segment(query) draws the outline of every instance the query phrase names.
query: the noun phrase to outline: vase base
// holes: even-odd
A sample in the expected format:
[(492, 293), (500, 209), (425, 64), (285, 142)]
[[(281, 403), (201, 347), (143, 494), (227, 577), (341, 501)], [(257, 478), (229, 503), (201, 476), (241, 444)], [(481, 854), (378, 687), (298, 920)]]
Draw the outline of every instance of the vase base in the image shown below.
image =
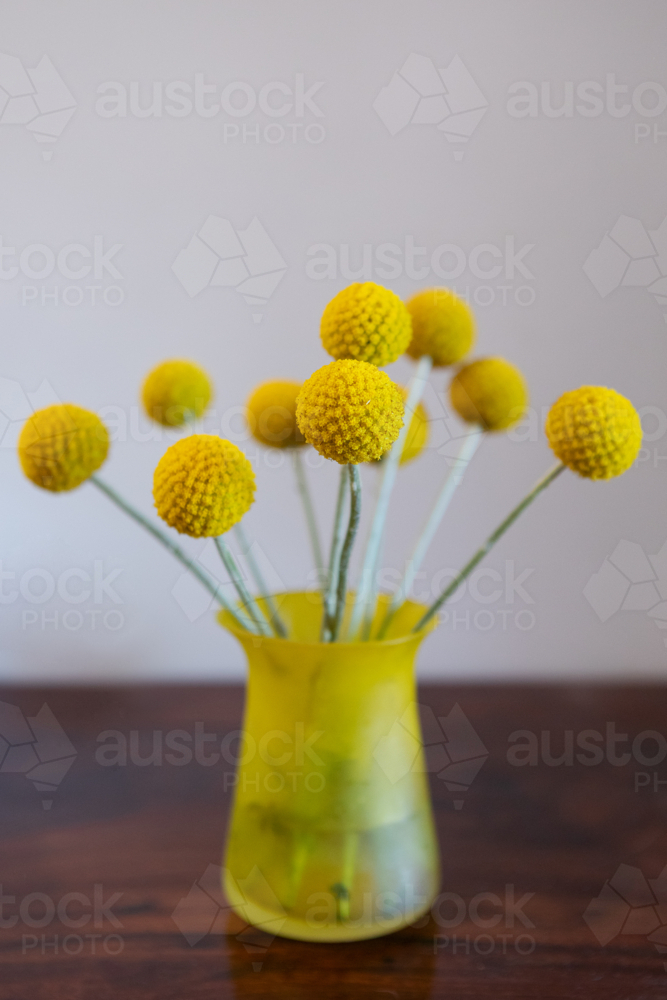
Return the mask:
[(233, 879), (225, 871), (224, 890), (232, 910), (246, 923), (270, 935), (289, 939), (317, 943), (336, 943), (360, 941), (386, 936), (414, 923), (428, 913), (437, 895), (437, 891), (410, 912), (384, 919), (376, 916), (371, 921), (363, 918), (329, 922), (292, 917), (286, 911), (281, 914), (241, 897)]

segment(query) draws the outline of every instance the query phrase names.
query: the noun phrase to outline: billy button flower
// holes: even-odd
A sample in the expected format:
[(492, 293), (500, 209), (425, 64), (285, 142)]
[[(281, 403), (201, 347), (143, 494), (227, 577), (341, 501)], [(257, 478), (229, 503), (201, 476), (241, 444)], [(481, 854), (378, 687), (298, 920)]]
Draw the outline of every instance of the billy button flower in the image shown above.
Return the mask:
[(584, 386), (563, 394), (552, 406), (547, 417), (545, 429), (549, 443), (558, 461), (507, 516), (432, 605), (416, 626), (415, 631), (423, 627), (467, 577), (521, 514), (546, 487), (567, 467), (587, 479), (608, 479), (623, 474), (633, 464), (641, 448), (642, 430), (639, 415), (630, 401), (614, 390), (599, 386)]
[(599, 386), (585, 386), (563, 394), (552, 406), (547, 416), (545, 431), (551, 448), (563, 464), (583, 477), (591, 479), (607, 479), (622, 474), (633, 464), (641, 448), (642, 430), (639, 415), (630, 401), (615, 390)]
[(372, 364), (354, 360), (339, 360), (323, 367), (314, 373), (304, 384), (297, 400), (297, 419), (299, 427), (305, 438), (320, 454), (341, 464), (355, 464), (379, 459), (391, 446), (398, 436), (403, 423), (404, 406), (400, 389), (387, 375)]
[(297, 424), (296, 413), (296, 401), (302, 386), (300, 382), (282, 380), (264, 382), (255, 388), (246, 403), (246, 419), (253, 437), (264, 446), (275, 448), (292, 448), (305, 445), (306, 441)]
[[(236, 445), (213, 435), (200, 434), (181, 439), (168, 448), (155, 469), (153, 494), (158, 514), (169, 526), (192, 537), (213, 537), (219, 553), (239, 596), (244, 611), (250, 618), (250, 629), (266, 637), (271, 634), (262, 610), (248, 590), (232, 552), (220, 536), (240, 521), (254, 501), (255, 479), (251, 464)], [(282, 629), (273, 621), (269, 621), (276, 634), (282, 634)], [(247, 620), (242, 622), (244, 628), (249, 628)]]
[(253, 624), (227, 605), (217, 586), (203, 569), (191, 561), (185, 553), (152, 522), (125, 500), (110, 486), (95, 474), (108, 456), (109, 438), (106, 427), (94, 413), (73, 404), (56, 404), (35, 412), (26, 422), (19, 437), (18, 454), (23, 473), (36, 485), (53, 492), (69, 491), (89, 480), (120, 509), (144, 528), (192, 573), (221, 605), (232, 613), (243, 627), (253, 629)]
[(148, 417), (165, 426), (179, 427), (201, 417), (209, 405), (213, 396), (213, 388), (211, 380), (204, 370), (193, 362), (183, 359), (173, 359), (162, 362), (147, 375), (142, 387), (142, 401)]
[(484, 430), (496, 432), (507, 429), (516, 423), (524, 416), (528, 403), (528, 389), (524, 378), (519, 369), (500, 357), (489, 357), (476, 360), (460, 369), (451, 382), (449, 392), (452, 406), (461, 418), (469, 423), (481, 426)]
[[(388, 376), (373, 365), (363, 361), (345, 359), (334, 362), (318, 370), (305, 382), (297, 401), (297, 422), (306, 439), (323, 456), (348, 467), (346, 477), (342, 474), (336, 513), (325, 595), (322, 637), (325, 641), (336, 641), (340, 630), (347, 596), (347, 575), (351, 553), (359, 524), (361, 508), (361, 483), (357, 463), (377, 460), (387, 451), (398, 437), (403, 425), (404, 406), (401, 391)], [(347, 532), (343, 541), (342, 521), (344, 512), (345, 477), (349, 480), (350, 512)]]
[(468, 304), (447, 288), (434, 288), (421, 291), (410, 298), (406, 304), (407, 310), (411, 314), (413, 334), (406, 352), (416, 360), (428, 355), (436, 367), (448, 366), (459, 362), (469, 353), (476, 339), (474, 315)]
[(18, 447), (19, 462), (26, 477), (40, 487), (55, 492), (67, 491), (77, 487), (88, 479), (105, 462), (109, 447), (109, 435), (105, 426), (96, 414), (73, 404), (56, 404), (37, 411), (25, 422), (19, 438)]
[(326, 351), (335, 359), (350, 359), (367, 362), (382, 367), (395, 361), (406, 349), (412, 337), (412, 325), (410, 315), (401, 299), (393, 292), (372, 282), (352, 284), (339, 292), (327, 305), (322, 316), (320, 329), (321, 341)]
[(255, 477), (250, 463), (236, 445), (213, 435), (198, 434), (178, 441), (168, 448), (155, 469), (153, 492), (157, 512), (164, 521), (179, 532), (194, 537), (215, 537), (227, 531), (242, 518), (254, 501)]

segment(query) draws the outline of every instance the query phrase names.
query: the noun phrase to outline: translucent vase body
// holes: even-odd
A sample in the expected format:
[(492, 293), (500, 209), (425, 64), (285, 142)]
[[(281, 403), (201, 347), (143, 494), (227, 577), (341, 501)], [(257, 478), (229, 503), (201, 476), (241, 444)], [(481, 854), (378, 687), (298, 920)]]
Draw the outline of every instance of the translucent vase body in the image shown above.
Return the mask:
[(321, 602), (317, 593), (280, 594), (280, 614), (288, 629), (289, 639), (257, 638), (239, 629), (224, 612), (220, 621), (240, 640), (247, 654), (249, 669), (244, 724), (225, 859), (225, 890), (230, 904), (246, 922), (280, 936), (313, 941), (351, 941), (383, 935), (413, 922), (430, 907), (439, 887), (438, 853), (424, 765), (414, 679), (414, 659), (424, 634), (410, 631), (425, 609), (412, 603), (401, 609), (384, 641), (320, 644)]

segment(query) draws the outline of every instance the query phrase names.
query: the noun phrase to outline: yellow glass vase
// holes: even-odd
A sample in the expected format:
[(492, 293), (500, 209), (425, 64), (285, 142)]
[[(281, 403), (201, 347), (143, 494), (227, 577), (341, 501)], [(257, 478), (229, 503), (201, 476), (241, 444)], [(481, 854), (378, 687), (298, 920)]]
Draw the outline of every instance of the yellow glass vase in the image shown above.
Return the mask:
[(351, 941), (385, 935), (413, 922), (429, 908), (439, 889), (438, 853), (424, 763), (414, 677), (414, 657), (427, 631), (411, 633), (425, 608), (409, 601), (396, 615), (386, 639), (380, 642), (320, 643), (319, 638), (322, 609), (320, 594), (291, 592), (276, 597), (289, 638), (258, 638), (239, 628), (228, 613), (220, 613), (220, 621), (244, 645), (249, 665), (244, 725), (225, 860), (225, 890), (231, 906), (248, 923), (283, 937), (322, 942)]

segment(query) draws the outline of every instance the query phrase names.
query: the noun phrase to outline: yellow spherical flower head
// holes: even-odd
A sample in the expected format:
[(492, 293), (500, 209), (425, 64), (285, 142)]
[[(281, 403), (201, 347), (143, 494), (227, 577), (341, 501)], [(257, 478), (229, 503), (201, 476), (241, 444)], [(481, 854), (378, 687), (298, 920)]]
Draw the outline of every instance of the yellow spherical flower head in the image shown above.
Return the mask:
[(213, 386), (206, 372), (191, 361), (179, 359), (172, 359), (159, 364), (147, 376), (142, 387), (142, 401), (147, 414), (152, 419), (165, 426), (178, 427), (203, 415), (213, 397)]
[(71, 490), (87, 480), (105, 461), (109, 447), (109, 437), (107, 429), (97, 415), (73, 404), (56, 404), (37, 411), (26, 421), (19, 438), (18, 451), (21, 467), (27, 478), (40, 487), (55, 492)]
[(212, 435), (194, 435), (176, 442), (168, 449), (158, 464), (154, 474), (153, 496), (158, 514), (169, 525), (181, 533), (196, 537), (217, 536), (227, 531), (242, 518), (254, 501), (255, 477), (250, 463), (235, 444)]
[(469, 353), (475, 341), (475, 324), (473, 312), (465, 302), (447, 288), (434, 288), (419, 292), (408, 300), (407, 308), (412, 318), (413, 336), (406, 352), (413, 358), (418, 359), (427, 354), (431, 357), (435, 366), (447, 366), (457, 363)]
[(523, 376), (517, 368), (499, 356), (477, 360), (461, 368), (450, 384), (450, 399), (453, 407), (462, 419), (467, 422), (479, 425), (488, 431), (501, 431), (515, 424), (524, 416), (528, 403), (528, 390)]
[(404, 303), (394, 292), (372, 282), (355, 283), (340, 291), (327, 305), (322, 316), (320, 331), (322, 344), (327, 352), (336, 359), (352, 359), (368, 362), (377, 366), (384, 366), (394, 361), (406, 350), (412, 335), (411, 319)]
[(622, 474), (632, 465), (641, 447), (642, 429), (639, 415), (630, 401), (612, 389), (598, 386), (584, 386), (576, 390), (564, 393), (550, 409), (545, 426), (546, 435), (553, 451), (564, 464), (581, 476), (592, 479), (607, 479)]
[(288, 448), (301, 446), (306, 443), (296, 421), (296, 401), (301, 388), (301, 383), (290, 381), (270, 381), (259, 386), (253, 391), (246, 404), (246, 418), (252, 434), (261, 444), (276, 448)]
[(316, 371), (304, 384), (297, 401), (297, 419), (299, 427), (307, 440), (320, 454), (341, 464), (354, 464), (377, 460), (389, 449), (398, 436), (403, 422), (404, 405), (400, 389), (388, 376), (369, 363), (352, 360), (338, 360)]

